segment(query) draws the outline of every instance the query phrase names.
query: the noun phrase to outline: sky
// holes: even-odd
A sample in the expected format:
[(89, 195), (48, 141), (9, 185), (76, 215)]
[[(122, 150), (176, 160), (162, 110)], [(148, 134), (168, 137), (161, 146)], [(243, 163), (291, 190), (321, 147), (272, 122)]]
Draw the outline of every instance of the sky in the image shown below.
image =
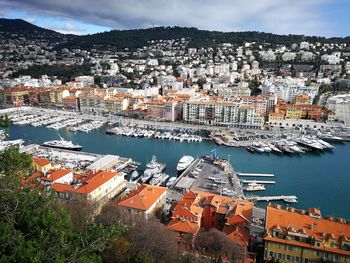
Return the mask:
[(146, 28), (154, 26), (185, 26), (196, 27), (200, 29), (230, 32), (231, 31), (260, 31), (281, 34), (299, 34), (331, 37), (344, 36), (350, 36), (350, 0), (0, 0), (0, 17), (7, 18), (20, 18), (39, 26), (63, 33), (80, 34), (78, 35), (107, 31), (114, 29), (127, 29)]

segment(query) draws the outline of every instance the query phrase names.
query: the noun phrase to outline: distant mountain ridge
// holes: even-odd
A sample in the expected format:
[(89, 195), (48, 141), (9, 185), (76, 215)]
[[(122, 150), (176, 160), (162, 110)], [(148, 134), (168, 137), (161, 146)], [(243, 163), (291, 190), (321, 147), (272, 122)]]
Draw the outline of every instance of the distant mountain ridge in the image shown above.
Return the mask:
[(83, 49), (98, 48), (104, 49), (111, 48), (121, 49), (128, 48), (133, 49), (140, 48), (146, 45), (147, 41), (154, 40), (170, 40), (168, 39), (190, 38), (189, 47), (202, 47), (215, 46), (220, 43), (234, 43), (241, 44), (245, 42), (256, 42), (260, 44), (268, 43), (273, 44), (283, 44), (287, 45), (303, 41), (316, 42), (320, 42), (345, 43), (350, 44), (350, 37), (341, 38), (339, 37), (329, 38), (312, 36), (296, 35), (280, 35), (253, 31), (241, 32), (225, 32), (202, 30), (191, 27), (159, 27), (143, 29), (121, 30), (113, 30), (106, 32), (80, 36), (70, 35), (66, 35), (50, 30), (39, 27), (20, 19), (0, 19), (0, 36), (4, 34), (20, 34), (25, 36), (29, 39), (34, 39), (40, 36), (56, 41), (60, 44), (56, 48), (79, 48)]
[(40, 27), (21, 19), (10, 19), (0, 18), (0, 36), (7, 37), (24, 37), (29, 40), (42, 39), (47, 40), (51, 42), (61, 42), (65, 40), (71, 39), (75, 37), (74, 35), (65, 35), (58, 32)]

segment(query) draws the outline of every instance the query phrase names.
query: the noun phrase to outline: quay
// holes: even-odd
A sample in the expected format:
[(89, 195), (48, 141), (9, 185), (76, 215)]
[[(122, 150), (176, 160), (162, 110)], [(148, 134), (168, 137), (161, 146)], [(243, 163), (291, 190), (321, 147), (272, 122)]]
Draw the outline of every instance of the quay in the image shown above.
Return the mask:
[(279, 196), (246, 196), (246, 199), (252, 201), (284, 201), (288, 202), (288, 200), (297, 200), (297, 196), (293, 195), (283, 195)]
[(237, 175), (240, 176), (255, 177), (274, 177), (274, 174), (270, 174), (254, 173), (242, 173), (238, 172)]
[(241, 182), (244, 184), (254, 183), (267, 184), (273, 184), (277, 183), (275, 181), (271, 181), (257, 180), (242, 180)]

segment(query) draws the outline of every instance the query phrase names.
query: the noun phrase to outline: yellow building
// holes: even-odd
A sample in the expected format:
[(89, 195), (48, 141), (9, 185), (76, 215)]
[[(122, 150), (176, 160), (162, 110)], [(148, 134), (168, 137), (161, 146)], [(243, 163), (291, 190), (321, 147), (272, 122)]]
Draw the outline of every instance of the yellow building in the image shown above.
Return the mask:
[(329, 217), (327, 219), (321, 217), (321, 212), (317, 209), (311, 207), (308, 211), (302, 210), (297, 210), (291, 207), (284, 209), (279, 205), (267, 206), (266, 223), (266, 229), (264, 253), (264, 259), (269, 260), (273, 259), (282, 262), (301, 262), (305, 263), (312, 262), (350, 262), (350, 225), (344, 219)]
[(42, 158), (33, 157), (32, 159), (33, 161), (32, 165), (35, 171), (40, 172), (44, 174), (48, 173), (46, 172), (52, 169), (52, 167), (50, 161), (46, 159)]
[(274, 122), (282, 120), (284, 120), (284, 115), (286, 114), (282, 113), (271, 112), (270, 114), (269, 112), (269, 122)]
[(311, 104), (310, 101), (310, 97), (307, 95), (298, 95), (300, 96), (296, 96), (296, 99), (295, 104)]
[(301, 119), (303, 111), (302, 110), (300, 107), (294, 107), (294, 104), (292, 107), (288, 107), (286, 111), (285, 119)]

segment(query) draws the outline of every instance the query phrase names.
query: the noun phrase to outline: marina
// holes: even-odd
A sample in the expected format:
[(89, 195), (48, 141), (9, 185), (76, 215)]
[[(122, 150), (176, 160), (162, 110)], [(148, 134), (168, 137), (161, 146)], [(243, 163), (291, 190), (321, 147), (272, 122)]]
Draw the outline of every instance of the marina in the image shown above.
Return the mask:
[(275, 181), (271, 181), (255, 180), (242, 180), (241, 182), (244, 184), (254, 183), (263, 184), (276, 184), (276, 183)]
[(251, 173), (244, 173), (238, 172), (237, 175), (239, 176), (254, 177), (273, 177), (276, 175), (272, 174), (267, 174)]
[[(295, 194), (298, 198), (298, 202), (295, 207), (320, 207), (326, 213), (332, 213), (343, 216), (350, 216), (350, 211), (344, 207), (350, 207), (350, 202), (347, 197), (350, 179), (346, 172), (350, 170), (348, 159), (350, 155), (350, 148), (348, 143), (334, 142), (335, 148), (331, 151), (313, 151), (306, 155), (298, 154), (252, 154), (244, 148), (217, 147), (218, 156), (230, 160), (237, 171), (249, 171), (263, 173), (278, 174), (278, 184), (267, 184), (263, 194), (267, 196)], [(10, 130), (10, 137), (6, 140), (24, 139), (26, 144), (41, 144), (46, 141), (55, 140), (60, 134), (64, 139), (83, 146), (84, 151), (93, 153), (110, 154), (125, 156), (142, 163), (140, 168), (143, 172), (146, 163), (150, 161), (152, 154), (158, 155), (160, 161), (168, 164), (164, 172), (172, 177), (177, 174), (176, 166), (181, 157), (185, 155), (190, 155), (194, 157), (209, 155), (211, 150), (215, 147), (215, 142), (206, 140), (201, 143), (182, 143), (172, 140), (154, 140), (146, 138), (119, 136), (106, 136), (104, 129), (95, 129), (88, 133), (79, 132), (75, 133), (66, 128), (58, 130), (48, 129), (44, 126), (20, 125), (13, 125)], [(258, 205), (264, 206), (268, 203), (261, 201)], [(343, 200), (343, 202), (335, 204), (335, 200)], [(330, 163), (333, 165), (325, 165)]]
[(247, 196), (246, 199), (249, 200), (258, 202), (261, 201), (267, 202), (274, 201), (284, 201), (288, 203), (296, 203), (298, 198), (294, 195), (290, 195), (286, 196), (282, 195), (280, 196)]

